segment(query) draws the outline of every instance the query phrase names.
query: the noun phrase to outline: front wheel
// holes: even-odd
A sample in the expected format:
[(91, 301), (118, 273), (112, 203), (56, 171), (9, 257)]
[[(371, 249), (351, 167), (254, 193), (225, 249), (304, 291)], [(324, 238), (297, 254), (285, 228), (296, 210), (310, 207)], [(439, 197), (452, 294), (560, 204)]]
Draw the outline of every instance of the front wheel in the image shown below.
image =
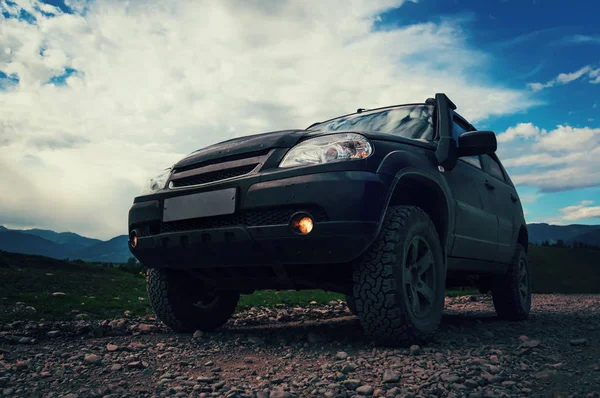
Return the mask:
[(197, 330), (211, 331), (223, 325), (229, 319), (236, 307), (240, 296), (238, 292), (226, 291), (216, 293), (204, 291), (202, 281), (193, 278), (185, 272), (171, 269), (152, 269), (147, 270), (147, 291), (152, 309), (158, 318), (167, 326), (176, 331), (183, 332), (193, 332)]
[(429, 216), (420, 208), (413, 206), (395, 206), (388, 209), (379, 235), (362, 259), (355, 266), (353, 274), (353, 291), (358, 317), (367, 334), (378, 343), (388, 345), (408, 345), (427, 341), (437, 329), (443, 313), (445, 289), (445, 268), (442, 247), (434, 225)]

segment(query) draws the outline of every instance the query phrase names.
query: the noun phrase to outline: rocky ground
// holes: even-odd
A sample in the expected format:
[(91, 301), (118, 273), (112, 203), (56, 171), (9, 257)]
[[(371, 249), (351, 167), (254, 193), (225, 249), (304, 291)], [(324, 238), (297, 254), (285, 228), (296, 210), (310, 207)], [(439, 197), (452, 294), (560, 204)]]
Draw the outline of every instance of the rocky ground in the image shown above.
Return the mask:
[(295, 397), (314, 396), (337, 397), (369, 396), (392, 397), (496, 397), (501, 396), (554, 397), (600, 397), (600, 296), (535, 295), (531, 318), (522, 324), (496, 320), (489, 296), (471, 296), (447, 299), (445, 317), (435, 340), (426, 346), (397, 349), (374, 346), (362, 333), (357, 320), (342, 302), (304, 308), (253, 309), (239, 313), (221, 331), (207, 334), (175, 334), (151, 317), (136, 319), (129, 317), (101, 322), (90, 322), (82, 313), (72, 322), (44, 323), (13, 322), (0, 328), (0, 396), (37, 397), (128, 397), (157, 396), (212, 397)]

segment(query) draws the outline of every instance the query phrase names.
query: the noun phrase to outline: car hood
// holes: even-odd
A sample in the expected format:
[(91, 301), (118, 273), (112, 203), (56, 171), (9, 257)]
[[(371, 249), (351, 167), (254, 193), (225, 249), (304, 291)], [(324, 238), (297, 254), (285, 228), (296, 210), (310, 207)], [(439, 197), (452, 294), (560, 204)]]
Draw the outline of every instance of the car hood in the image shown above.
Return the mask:
[(406, 138), (377, 132), (352, 130), (334, 131), (304, 130), (295, 130), (284, 130), (240, 137), (217, 143), (198, 150), (185, 157), (174, 165), (174, 168), (181, 168), (200, 163), (208, 162), (218, 158), (255, 153), (259, 153), (274, 148), (291, 148), (303, 139), (324, 135), (343, 133), (356, 133), (361, 134), (372, 140), (382, 140), (393, 141), (411, 145), (426, 146), (432, 145), (424, 141)]
[(232, 139), (214, 144), (196, 151), (187, 156), (174, 165), (175, 169), (224, 157), (247, 154), (255, 152), (260, 152), (274, 148), (290, 148), (297, 144), (301, 139), (310, 132), (306, 130), (284, 130), (241, 137)]

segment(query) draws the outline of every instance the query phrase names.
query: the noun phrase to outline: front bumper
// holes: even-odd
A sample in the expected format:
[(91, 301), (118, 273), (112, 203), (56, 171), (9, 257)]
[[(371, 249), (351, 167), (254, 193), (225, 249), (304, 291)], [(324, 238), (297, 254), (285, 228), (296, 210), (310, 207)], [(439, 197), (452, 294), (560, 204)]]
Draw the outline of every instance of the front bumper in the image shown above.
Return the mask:
[[(138, 246), (129, 248), (138, 260), (148, 267), (203, 268), (246, 266), (322, 264), (348, 262), (362, 254), (376, 237), (387, 199), (392, 177), (364, 171), (336, 171), (261, 181), (259, 176), (202, 189), (189, 189), (159, 193), (143, 201), (136, 200), (129, 212), (129, 231), (135, 230), (138, 237)], [(237, 188), (237, 198), (236, 213), (229, 215), (168, 222), (162, 222), (164, 198), (231, 187)], [(310, 234), (302, 236), (293, 232), (289, 226), (291, 216), (298, 212), (306, 212), (315, 219), (314, 227)]]

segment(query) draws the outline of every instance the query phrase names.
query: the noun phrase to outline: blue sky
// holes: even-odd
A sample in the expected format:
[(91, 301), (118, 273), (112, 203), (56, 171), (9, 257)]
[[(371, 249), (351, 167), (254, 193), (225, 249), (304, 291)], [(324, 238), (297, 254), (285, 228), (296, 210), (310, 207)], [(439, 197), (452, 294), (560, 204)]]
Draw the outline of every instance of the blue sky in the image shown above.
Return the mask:
[[(430, 0), (407, 4), (402, 7), (382, 14), (379, 28), (384, 29), (393, 26), (404, 26), (440, 20), (456, 21), (467, 33), (467, 40), (472, 47), (487, 52), (490, 56), (490, 61), (483, 72), (499, 84), (521, 90), (530, 83), (550, 81), (562, 73), (573, 73), (588, 65), (594, 68), (600, 68), (600, 26), (597, 19), (600, 14), (600, 3), (592, 1), (526, 0), (494, 0), (484, 1), (462, 0)], [(489, 118), (475, 126), (480, 129), (489, 129), (499, 133), (519, 123), (528, 122), (550, 131), (558, 125), (600, 128), (600, 84), (589, 84), (590, 79), (584, 76), (567, 84), (546, 88), (536, 93), (536, 99), (544, 103), (520, 112)], [(583, 201), (595, 200), (596, 207), (600, 202), (600, 188), (598, 184), (578, 189), (564, 189), (559, 186), (547, 191), (525, 184), (518, 184), (519, 193), (526, 198), (527, 218), (532, 221), (557, 221), (561, 214), (557, 209), (578, 205)], [(593, 217), (572, 221), (584, 224), (600, 224), (600, 211), (595, 211)], [(501, 145), (504, 153), (511, 152), (509, 147)], [(519, 141), (512, 141), (509, 145), (519, 145)]]
[(496, 131), (499, 143), (498, 153), (516, 183), (530, 222), (600, 224), (600, 61), (600, 29), (596, 21), (600, 6), (593, 1), (493, 0), (333, 0), (322, 2), (260, 2), (73, 0), (0, 0), (0, 169), (0, 191), (11, 190), (11, 198), (0, 203), (0, 223), (14, 228), (38, 227), (108, 238), (123, 233), (128, 207), (147, 179), (195, 149), (237, 136), (305, 126), (358, 109), (419, 101), (445, 91), (477, 128)]

